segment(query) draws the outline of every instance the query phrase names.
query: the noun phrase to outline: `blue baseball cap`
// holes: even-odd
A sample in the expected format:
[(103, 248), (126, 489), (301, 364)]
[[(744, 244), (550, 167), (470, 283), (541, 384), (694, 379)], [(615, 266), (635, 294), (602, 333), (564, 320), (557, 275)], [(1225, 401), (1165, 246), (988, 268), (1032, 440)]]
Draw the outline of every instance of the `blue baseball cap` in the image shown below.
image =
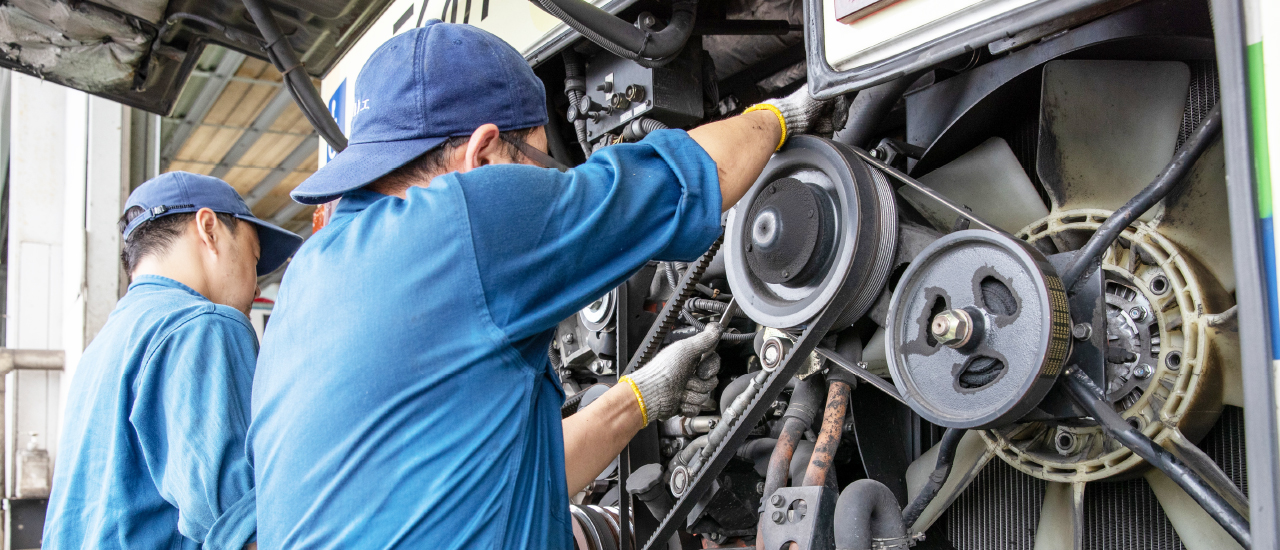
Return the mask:
[(218, 213), (230, 214), (257, 227), (260, 245), (260, 255), (256, 272), (260, 277), (275, 270), (297, 251), (304, 240), (299, 235), (256, 218), (235, 189), (221, 179), (187, 172), (177, 171), (162, 174), (142, 184), (131, 193), (124, 208), (125, 212), (135, 206), (143, 208), (146, 212), (131, 220), (123, 231), (123, 237), (126, 241), (132, 232), (142, 223), (171, 214), (190, 213), (206, 208)]
[(469, 136), (482, 124), (493, 123), (503, 132), (546, 125), (548, 120), (544, 86), (518, 51), (499, 38), (474, 26), (432, 20), (422, 27), (399, 34), (378, 47), (358, 74), (355, 87), (351, 134), (348, 147), (291, 192), (292, 199), (304, 204), (322, 204), (374, 181), (455, 136)]

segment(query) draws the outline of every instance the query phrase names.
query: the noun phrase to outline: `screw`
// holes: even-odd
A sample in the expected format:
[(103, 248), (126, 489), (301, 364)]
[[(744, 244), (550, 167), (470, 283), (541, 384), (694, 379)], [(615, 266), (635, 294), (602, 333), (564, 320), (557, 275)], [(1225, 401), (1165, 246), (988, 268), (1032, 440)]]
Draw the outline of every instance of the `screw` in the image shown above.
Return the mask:
[(1146, 379), (1150, 377), (1153, 373), (1154, 369), (1149, 365), (1144, 363), (1139, 365), (1134, 369), (1133, 374), (1137, 377), (1141, 379)]
[(961, 309), (952, 309), (940, 313), (934, 317), (931, 326), (932, 335), (942, 344), (954, 348), (960, 348), (967, 344), (972, 335), (972, 320), (969, 314)]
[(771, 186), (767, 189), (769, 189), (770, 194), (776, 193), (776, 188), (775, 186)]
[(809, 211), (808, 209), (807, 216), (809, 218), (813, 218), (815, 213), (814, 210), (810, 209)]
[(784, 277), (788, 277), (790, 276), (789, 271), (785, 271), (784, 269), (783, 275)]
[(757, 483), (756, 487), (756, 491), (757, 493), (762, 495), (764, 492), (765, 486), (765, 482), (761, 481)]
[(1091, 338), (1092, 328), (1088, 323), (1077, 323), (1072, 328), (1072, 336), (1077, 340), (1083, 341)]
[(563, 343), (567, 345), (572, 345), (576, 342), (573, 334), (565, 334), (562, 338)]
[(771, 517), (774, 522), (778, 524), (783, 524), (785, 517), (782, 511), (774, 511)]
[(1142, 321), (1146, 316), (1146, 310), (1140, 307), (1136, 306), (1128, 310), (1129, 317), (1135, 321)]
[[(781, 507), (785, 504), (785, 500), (783, 496), (775, 494), (771, 499), (771, 504), (775, 507)], [(763, 492), (763, 484), (760, 484), (761, 492)]]

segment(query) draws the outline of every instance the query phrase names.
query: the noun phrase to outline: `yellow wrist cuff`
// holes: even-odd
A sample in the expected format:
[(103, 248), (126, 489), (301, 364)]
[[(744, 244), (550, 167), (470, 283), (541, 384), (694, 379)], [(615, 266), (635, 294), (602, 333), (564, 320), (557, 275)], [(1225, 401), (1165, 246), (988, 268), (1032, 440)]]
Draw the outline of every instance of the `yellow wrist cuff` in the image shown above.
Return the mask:
[(624, 383), (628, 384), (635, 394), (643, 421), (642, 427), (649, 425), (649, 418), (643, 396), (633, 380), (631, 380), (628, 376), (624, 376), (619, 379), (619, 383)]
[(781, 137), (775, 151), (780, 150), (786, 141), (787, 135), (787, 127), (785, 118), (777, 107), (773, 105), (765, 103), (761, 103), (749, 107), (743, 111), (743, 115), (754, 111), (767, 111), (771, 112), (777, 117), (781, 127)]

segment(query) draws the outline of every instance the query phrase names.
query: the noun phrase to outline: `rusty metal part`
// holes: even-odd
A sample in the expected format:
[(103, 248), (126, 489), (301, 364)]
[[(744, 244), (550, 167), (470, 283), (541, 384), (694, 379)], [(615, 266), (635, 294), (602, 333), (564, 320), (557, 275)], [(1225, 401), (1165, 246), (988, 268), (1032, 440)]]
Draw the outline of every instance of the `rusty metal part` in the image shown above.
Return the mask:
[[(794, 417), (787, 417), (772, 454), (768, 466), (762, 499), (769, 499), (777, 489), (786, 485), (790, 464), (800, 438), (807, 427), (803, 421)], [(757, 540), (763, 540), (762, 529), (763, 521), (757, 526)]]
[(836, 451), (840, 443), (851, 392), (850, 385), (842, 381), (830, 381), (822, 428), (817, 441), (803, 482), (804, 486), (823, 486), (832, 466)]
[(664, 305), (657, 318), (629, 363), (624, 374), (630, 373), (646, 364), (654, 357), (683, 309), (686, 301), (697, 291), (696, 287), (703, 274), (714, 258), (723, 241), (722, 234), (699, 259), (689, 265), (672, 296)]
[(732, 458), (754, 428), (764, 416), (790, 380), (807, 360), (819, 343), (833, 327), (843, 311), (843, 307), (830, 307), (834, 304), (846, 304), (856, 295), (856, 285), (846, 285), (843, 277), (837, 286), (840, 290), (813, 322), (805, 328), (777, 370), (768, 374), (767, 380), (734, 424), (725, 438), (716, 447), (703, 468), (693, 480), (689, 488), (677, 501), (671, 511), (661, 520), (657, 529), (645, 544), (645, 550), (655, 550), (665, 544), (678, 526), (686, 523), (688, 515), (711, 487), (716, 478)]

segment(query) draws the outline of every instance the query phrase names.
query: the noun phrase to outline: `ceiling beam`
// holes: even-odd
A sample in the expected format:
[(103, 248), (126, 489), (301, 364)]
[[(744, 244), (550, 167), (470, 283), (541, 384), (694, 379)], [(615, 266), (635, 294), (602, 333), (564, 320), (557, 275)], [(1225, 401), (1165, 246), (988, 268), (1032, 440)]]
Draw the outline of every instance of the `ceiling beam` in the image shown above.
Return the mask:
[(309, 206), (295, 202), (290, 202), (273, 215), (270, 221), (276, 225), (282, 225), (286, 223)]
[(218, 178), (223, 178), (240, 160), (243, 156), (275, 122), (292, 101), (290, 94), (284, 88), (279, 88), (254, 120), (225, 154), (209, 175)]
[(245, 199), (246, 204), (251, 207), (255, 206), (269, 193), (278, 186), (283, 179), (291, 173), (314, 152), (318, 150), (318, 136), (314, 132), (307, 137), (257, 184), (246, 194)]
[(201, 123), (245, 59), (245, 55), (235, 51), (227, 50), (213, 73), (206, 80), (185, 116), (178, 124), (163, 147), (161, 153), (161, 161), (166, 168), (197, 126)]

